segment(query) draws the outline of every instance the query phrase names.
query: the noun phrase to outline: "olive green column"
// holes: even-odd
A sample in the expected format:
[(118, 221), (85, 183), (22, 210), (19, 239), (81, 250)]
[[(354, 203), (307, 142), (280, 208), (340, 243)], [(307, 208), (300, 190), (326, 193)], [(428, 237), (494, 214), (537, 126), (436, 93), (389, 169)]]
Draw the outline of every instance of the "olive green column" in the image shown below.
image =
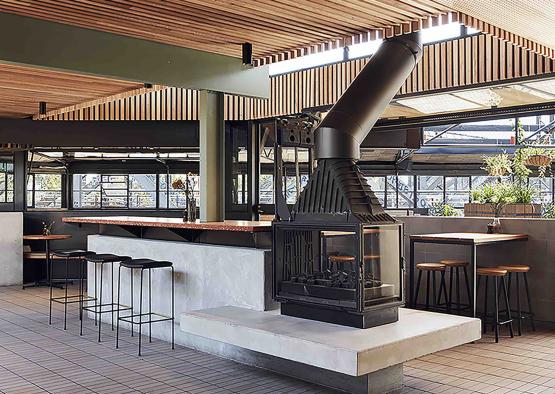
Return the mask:
[(225, 212), (225, 200), (224, 196), (225, 184), (225, 151), (224, 153), (225, 142), (224, 97), (223, 92), (200, 91), (199, 111), (200, 157), (200, 218), (201, 222), (220, 221), (224, 220)]

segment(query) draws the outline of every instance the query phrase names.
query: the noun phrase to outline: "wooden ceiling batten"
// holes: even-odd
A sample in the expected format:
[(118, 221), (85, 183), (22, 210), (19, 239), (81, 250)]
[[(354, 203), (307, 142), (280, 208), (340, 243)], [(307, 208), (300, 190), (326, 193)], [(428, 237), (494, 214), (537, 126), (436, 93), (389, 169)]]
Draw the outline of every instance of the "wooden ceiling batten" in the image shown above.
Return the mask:
[(380, 32), (387, 36), (416, 30), (429, 22), (445, 20), (445, 16), (450, 10), (434, 1), (350, 0), (246, 0), (239, 2), (231, 0), (86, 0), (3, 0), (0, 4), (0, 11), (150, 40), (239, 57), (241, 53), (240, 43), (247, 42), (253, 43), (254, 56), (260, 64), (337, 47), (355, 42), (368, 42), (369, 30), (375, 35)]
[(70, 73), (5, 64), (0, 64), (0, 117), (22, 118), (38, 113), (38, 106), (40, 101), (46, 102), (49, 109), (64, 108), (70, 105), (138, 88), (141, 84), (91, 76), (78, 75)]

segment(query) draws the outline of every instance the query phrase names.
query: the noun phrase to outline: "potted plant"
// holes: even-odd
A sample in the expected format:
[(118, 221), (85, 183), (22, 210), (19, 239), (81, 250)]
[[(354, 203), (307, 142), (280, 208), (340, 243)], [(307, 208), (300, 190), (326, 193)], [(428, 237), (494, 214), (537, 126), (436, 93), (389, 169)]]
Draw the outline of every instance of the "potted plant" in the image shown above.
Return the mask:
[(530, 146), (522, 149), (525, 153), (525, 162), (527, 166), (537, 167), (540, 177), (545, 176), (547, 169), (550, 168), (554, 156), (552, 151), (545, 148)]
[(172, 183), (172, 188), (178, 190), (182, 190), (185, 192), (186, 200), (186, 210), (184, 213), (184, 220), (188, 222), (195, 222), (197, 217), (196, 216), (196, 200), (193, 193), (194, 187), (194, 181), (191, 173), (185, 175), (185, 181), (179, 178), (175, 179)]
[(487, 156), (483, 158), (484, 163), (484, 167), (482, 167), (489, 175), (494, 176), (500, 177), (508, 175), (513, 172), (513, 164), (507, 153), (503, 152), (503, 153), (493, 156)]

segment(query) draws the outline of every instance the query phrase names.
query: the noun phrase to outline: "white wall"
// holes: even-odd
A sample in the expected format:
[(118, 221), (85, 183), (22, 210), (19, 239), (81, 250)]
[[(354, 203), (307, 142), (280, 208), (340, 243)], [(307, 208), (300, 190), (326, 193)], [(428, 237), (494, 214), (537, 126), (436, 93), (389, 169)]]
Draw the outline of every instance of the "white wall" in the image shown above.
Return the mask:
[(0, 286), (22, 284), (23, 278), (23, 214), (20, 212), (0, 212)]

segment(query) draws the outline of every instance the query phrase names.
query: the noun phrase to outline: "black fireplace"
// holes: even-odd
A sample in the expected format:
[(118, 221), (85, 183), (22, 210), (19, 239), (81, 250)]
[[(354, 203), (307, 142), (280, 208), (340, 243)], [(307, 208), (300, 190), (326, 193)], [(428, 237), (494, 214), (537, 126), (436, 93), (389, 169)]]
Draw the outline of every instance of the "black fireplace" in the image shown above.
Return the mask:
[(422, 55), (417, 33), (398, 37), (385, 41), (380, 48), (315, 130), (315, 143), (317, 166), (295, 204), (288, 220), (273, 221), (273, 253), (274, 297), (281, 302), (281, 314), (362, 328), (366, 328), (397, 321), (398, 307), (404, 303), (403, 282), (404, 270), (402, 225), (385, 212), (356, 164), (361, 144), (387, 105), (397, 92)]

